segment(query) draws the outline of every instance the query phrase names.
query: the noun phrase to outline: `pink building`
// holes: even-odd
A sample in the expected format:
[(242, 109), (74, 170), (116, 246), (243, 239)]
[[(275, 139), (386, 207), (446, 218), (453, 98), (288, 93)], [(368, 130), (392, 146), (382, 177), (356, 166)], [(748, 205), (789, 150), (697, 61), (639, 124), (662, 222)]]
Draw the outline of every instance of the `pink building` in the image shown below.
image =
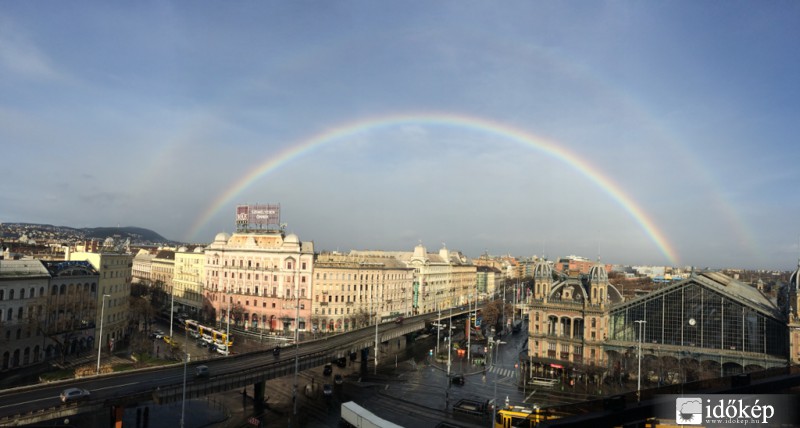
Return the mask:
[(314, 251), (312, 242), (301, 242), (295, 234), (285, 235), (282, 230), (237, 231), (231, 236), (226, 233), (219, 233), (205, 251), (205, 305), (219, 323), (227, 323), (229, 314), (231, 326), (268, 333), (294, 333), (295, 327), (304, 332), (310, 324), (312, 275)]

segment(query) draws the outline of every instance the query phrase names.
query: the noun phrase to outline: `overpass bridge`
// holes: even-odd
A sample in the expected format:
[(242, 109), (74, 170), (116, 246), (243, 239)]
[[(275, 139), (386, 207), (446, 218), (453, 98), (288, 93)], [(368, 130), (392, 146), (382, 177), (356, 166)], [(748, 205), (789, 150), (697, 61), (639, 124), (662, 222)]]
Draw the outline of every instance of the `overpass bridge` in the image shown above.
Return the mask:
[[(172, 365), (15, 388), (0, 391), (0, 427), (20, 426), (68, 417), (80, 413), (110, 411), (110, 419), (120, 424), (125, 407), (153, 399), (156, 403), (167, 403), (182, 400), (184, 391), (184, 378), (186, 398), (195, 398), (254, 385), (256, 403), (263, 403), (266, 381), (320, 366), (361, 351), (363, 362), (377, 341), (379, 343), (376, 364), (380, 363), (381, 352), (386, 356), (391, 342), (405, 340), (404, 336), (424, 329), (426, 322), (436, 321), (436, 314), (426, 314), (406, 318), (400, 323), (383, 323), (336, 335), (283, 347), (280, 356), (274, 357), (271, 349), (241, 354), (199, 363), (178, 363)], [(68, 387), (85, 388), (91, 392), (90, 400), (77, 404), (62, 405), (58, 398), (61, 391)], [(194, 373), (194, 367), (200, 364), (208, 365), (211, 375), (206, 379), (195, 379), (193, 375), (184, 376), (188, 372)], [(454, 316), (462, 311), (453, 311)]]

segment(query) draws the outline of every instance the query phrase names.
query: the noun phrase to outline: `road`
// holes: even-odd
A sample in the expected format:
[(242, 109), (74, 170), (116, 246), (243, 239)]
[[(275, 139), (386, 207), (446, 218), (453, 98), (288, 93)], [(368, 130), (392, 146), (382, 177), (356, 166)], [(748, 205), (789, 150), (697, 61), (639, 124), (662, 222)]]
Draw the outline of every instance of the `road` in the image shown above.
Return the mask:
[[(490, 426), (490, 419), (488, 415), (483, 418), (452, 413), (452, 405), (462, 398), (484, 401), (492, 399), (496, 385), (498, 401), (502, 404), (507, 397), (512, 404), (537, 404), (541, 406), (579, 401), (585, 397), (579, 396), (554, 398), (549, 390), (543, 389), (522, 391), (517, 386), (517, 371), (515, 366), (520, 350), (524, 348), (527, 333), (524, 331), (515, 335), (509, 334), (500, 338), (507, 343), (501, 346), (494, 365), (484, 372), (483, 367), (469, 364), (466, 359), (452, 358), (451, 374), (464, 374), (466, 382), (463, 386), (453, 385), (448, 386), (446, 364), (431, 362), (427, 351), (435, 346), (436, 337), (432, 335), (425, 340), (417, 342), (398, 357), (396, 367), (393, 359), (383, 359), (376, 375), (371, 361), (365, 371), (358, 362), (345, 368), (334, 367), (334, 374), (342, 374), (346, 378), (343, 385), (334, 387), (334, 395), (329, 398), (322, 397), (320, 384), (331, 383), (332, 376), (323, 376), (321, 367), (303, 372), (298, 383), (301, 390), (314, 384), (312, 397), (301, 396), (298, 400), (298, 417), (294, 419), (291, 393), (293, 380), (291, 376), (268, 381), (267, 389), (272, 410), (260, 417), (263, 427), (287, 427), (294, 420), (299, 426), (320, 427), (335, 426), (339, 421), (341, 403), (352, 400), (385, 419), (405, 427), (433, 427), (443, 421), (466, 427)], [(252, 416), (252, 404), (242, 404), (241, 394), (226, 394), (227, 401), (239, 419), (243, 428), (248, 417)]]

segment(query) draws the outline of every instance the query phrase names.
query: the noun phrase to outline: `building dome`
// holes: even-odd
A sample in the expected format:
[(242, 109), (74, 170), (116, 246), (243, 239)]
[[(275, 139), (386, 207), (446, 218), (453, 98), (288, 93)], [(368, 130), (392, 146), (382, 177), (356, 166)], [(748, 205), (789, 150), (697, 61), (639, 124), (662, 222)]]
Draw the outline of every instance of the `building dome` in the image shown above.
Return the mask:
[(294, 234), (290, 234), (286, 236), (284, 242), (287, 243), (293, 243), (298, 244), (299, 242), (299, 238)]
[(178, 252), (187, 252), (188, 250), (188, 248), (186, 246), (182, 246), (178, 248)]
[(204, 247), (200, 246), (194, 248), (193, 252), (196, 253), (203, 253), (204, 251)]
[(230, 235), (226, 233), (222, 232), (216, 235), (214, 241), (215, 243), (219, 243), (224, 244), (230, 239)]
[(104, 240), (104, 244), (102, 244), (106, 247), (113, 247), (115, 244), (113, 237), (108, 237)]
[(552, 279), (552, 268), (549, 263), (544, 260), (540, 260), (535, 263), (534, 268), (534, 275), (533, 275), (535, 279)]
[(592, 283), (598, 282), (600, 283), (604, 283), (608, 282), (608, 278), (607, 273), (604, 266), (598, 263), (591, 268), (589, 272), (589, 281)]

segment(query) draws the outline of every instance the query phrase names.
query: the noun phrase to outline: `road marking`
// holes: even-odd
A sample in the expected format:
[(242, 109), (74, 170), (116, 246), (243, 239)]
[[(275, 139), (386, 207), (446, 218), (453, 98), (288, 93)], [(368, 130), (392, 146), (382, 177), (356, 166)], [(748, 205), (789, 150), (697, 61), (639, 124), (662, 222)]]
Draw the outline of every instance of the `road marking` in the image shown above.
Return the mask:
[(110, 386), (99, 388), (92, 389), (95, 391), (114, 388), (139, 384), (141, 382), (134, 382), (130, 383), (124, 384)]
[(22, 402), (15, 403), (11, 405), (6, 405), (0, 406), (0, 408), (11, 407), (15, 407), (21, 405), (33, 403), (40, 401), (50, 400), (55, 399), (59, 399), (60, 402), (60, 396), (61, 395), (53, 397), (49, 397)]

